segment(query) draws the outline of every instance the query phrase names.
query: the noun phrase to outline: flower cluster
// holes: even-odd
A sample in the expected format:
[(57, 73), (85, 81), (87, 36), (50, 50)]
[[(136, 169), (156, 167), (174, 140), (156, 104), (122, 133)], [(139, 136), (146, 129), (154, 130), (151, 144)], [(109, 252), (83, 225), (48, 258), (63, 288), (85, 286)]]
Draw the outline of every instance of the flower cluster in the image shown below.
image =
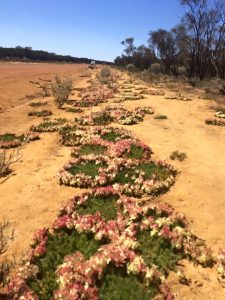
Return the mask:
[(165, 94), (165, 92), (161, 90), (155, 90), (149, 89), (145, 91), (145, 94), (157, 96), (164, 96)]
[(76, 146), (86, 144), (92, 141), (100, 138), (108, 141), (112, 141), (115, 142), (124, 139), (129, 139), (133, 138), (133, 136), (131, 132), (127, 130), (122, 128), (112, 127), (97, 127), (89, 129), (89, 128), (75, 126), (75, 127), (70, 126), (66, 126), (61, 128), (60, 132), (62, 136), (61, 137), (61, 143), (66, 146)]
[(136, 107), (135, 110), (137, 113), (144, 114), (154, 114), (154, 109), (152, 107), (148, 106), (143, 106), (145, 107)]
[(75, 121), (78, 122), (79, 125), (87, 126), (93, 126), (108, 125), (111, 121), (112, 123), (113, 119), (109, 113), (105, 110), (100, 110), (102, 111), (94, 112), (93, 112), (89, 115), (83, 116), (80, 118), (75, 118)]
[(80, 118), (74, 119), (81, 125), (87, 125), (91, 126), (98, 125), (106, 125), (113, 121), (125, 125), (130, 125), (139, 123), (143, 121), (144, 119), (145, 114), (150, 114), (154, 113), (153, 109), (150, 107), (142, 107), (144, 108), (138, 107), (136, 108), (132, 111), (127, 109), (126, 107), (122, 106), (109, 105), (102, 110), (101, 111), (92, 113), (89, 115), (84, 116)]
[[(154, 285), (164, 295), (165, 299), (173, 299), (169, 287), (165, 281), (166, 274), (159, 271), (157, 265), (146, 262), (139, 251), (138, 232), (149, 231), (149, 237), (155, 236), (161, 238), (169, 243), (180, 253), (182, 257), (191, 258), (197, 263), (207, 266), (212, 262), (212, 257), (209, 250), (204, 247), (197, 246), (199, 243), (195, 236), (191, 234), (187, 227), (187, 223), (183, 214), (177, 214), (168, 204), (155, 204), (149, 203), (143, 206), (139, 204), (135, 198), (122, 197), (110, 186), (108, 187), (95, 189), (91, 192), (76, 197), (60, 210), (59, 215), (51, 230), (53, 234), (58, 234), (62, 231), (69, 230), (75, 230), (81, 233), (93, 233), (96, 240), (107, 240), (108, 242), (99, 247), (97, 251), (89, 259), (85, 259), (83, 253), (76, 251), (64, 257), (62, 264), (58, 265), (55, 273), (58, 287), (53, 293), (53, 299), (99, 299), (99, 287), (104, 279), (104, 275), (108, 272), (108, 266), (116, 268), (125, 268), (127, 275), (132, 274), (138, 278), (146, 286)], [(24, 265), (20, 268), (15, 276), (8, 286), (8, 294), (16, 299), (28, 299), (37, 300), (38, 297), (27, 284), (31, 278), (34, 281), (39, 272), (36, 262), (45, 255), (46, 250), (45, 246), (48, 239), (48, 230), (42, 229), (34, 236), (33, 249), (26, 259)], [(79, 215), (76, 210), (85, 203), (91, 196), (103, 196), (118, 195), (117, 205), (118, 209), (117, 218), (106, 222), (102, 218), (100, 213), (85, 215)], [(224, 277), (224, 251), (220, 251), (219, 262), (220, 274)], [(45, 249), (41, 251), (37, 249)]]
[(225, 119), (225, 110), (221, 111), (216, 112), (215, 117), (220, 118), (221, 118)]
[(119, 96), (114, 97), (113, 101), (111, 102), (116, 103), (121, 103), (128, 100), (139, 100), (144, 99), (144, 96), (142, 94), (138, 93), (125, 93)]
[[(113, 162), (110, 158), (106, 156), (101, 156), (91, 155), (87, 157), (80, 157), (76, 159), (72, 160), (65, 165), (63, 169), (59, 172), (58, 177), (59, 183), (66, 185), (83, 188), (90, 187), (102, 186), (110, 184), (116, 176), (118, 172), (118, 168), (117, 164)], [(79, 168), (74, 172), (71, 172), (75, 166)], [(93, 167), (96, 172), (91, 172), (93, 171), (89, 169)], [(83, 167), (82, 170), (78, 167)], [(86, 166), (86, 171), (85, 169)]]
[(106, 101), (109, 98), (113, 98), (113, 93), (111, 89), (104, 85), (98, 85), (95, 87), (93, 87), (82, 90), (79, 95), (82, 99), (82, 101), (78, 101), (76, 104), (76, 106), (82, 106), (86, 107), (91, 106), (95, 106)]
[(125, 139), (133, 139), (137, 140), (137, 138), (135, 138), (132, 132), (126, 129), (117, 127), (96, 127), (92, 129), (91, 132), (93, 134), (93, 138), (95, 138), (95, 136), (97, 136), (102, 139), (109, 141), (116, 142)]
[(213, 119), (206, 119), (205, 122), (205, 124), (210, 125), (221, 126), (225, 126), (225, 121), (221, 120)]
[(126, 125), (131, 125), (136, 124), (142, 122), (146, 113), (138, 107), (138, 108), (133, 111), (128, 110), (126, 107), (122, 106), (112, 106), (112, 105), (105, 108), (108, 113), (109, 111), (111, 115), (113, 119), (113, 120), (121, 124)]
[(16, 135), (11, 133), (7, 133), (2, 135), (0, 135), (0, 148), (6, 149), (18, 147), (22, 145), (31, 141), (39, 140), (40, 139), (39, 135), (31, 132), (26, 133), (28, 134), (24, 134), (20, 136), (16, 136)]
[(218, 279), (224, 288), (225, 288), (225, 250), (221, 249), (219, 252), (219, 254), (217, 260)]
[(71, 126), (66, 126), (66, 127), (60, 129), (61, 137), (60, 141), (63, 145), (68, 146), (77, 146), (79, 145), (88, 143), (91, 140), (95, 138), (94, 134), (88, 129), (83, 127)]
[(57, 118), (59, 119), (46, 120), (38, 125), (37, 126), (33, 125), (31, 126), (30, 130), (36, 132), (54, 132), (59, 131), (62, 126), (67, 122), (67, 119), (63, 118)]
[[(90, 155), (85, 157), (80, 157), (67, 163), (58, 175), (58, 180), (60, 184), (62, 184), (77, 187), (88, 187), (105, 186), (109, 184), (113, 184), (113, 187), (119, 192), (132, 196), (136, 196), (138, 197), (144, 194), (153, 195), (157, 195), (166, 191), (175, 183), (176, 171), (172, 166), (164, 162), (154, 162), (150, 160), (143, 160), (139, 161), (126, 158), (115, 158), (111, 159), (110, 157), (99, 155)], [(144, 167), (153, 168), (150, 174), (146, 175), (146, 171), (144, 171)], [(153, 169), (159, 168), (164, 175), (159, 175), (157, 170)]]
[[(137, 140), (131, 139), (126, 139), (120, 140), (116, 142), (107, 141), (101, 138), (96, 138), (86, 143), (88, 144), (83, 144), (80, 146), (78, 146), (72, 150), (71, 154), (73, 157), (86, 156), (86, 155), (81, 152), (82, 149), (85, 145), (90, 147), (95, 146), (101, 146), (105, 148), (104, 155), (106, 155), (112, 158), (122, 157), (126, 158), (137, 159), (145, 159), (150, 158), (151, 154), (153, 153), (149, 146), (148, 146), (141, 142)], [(132, 153), (132, 149), (139, 150), (139, 153)], [(87, 155), (91, 155), (95, 154), (94, 147), (92, 152), (87, 154)]]

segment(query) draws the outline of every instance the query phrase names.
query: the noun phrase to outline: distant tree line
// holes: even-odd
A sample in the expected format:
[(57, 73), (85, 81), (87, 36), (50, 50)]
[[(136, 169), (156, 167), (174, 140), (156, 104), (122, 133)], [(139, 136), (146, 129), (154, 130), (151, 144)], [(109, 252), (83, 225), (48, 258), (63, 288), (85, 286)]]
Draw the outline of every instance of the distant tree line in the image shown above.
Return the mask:
[(134, 44), (134, 37), (126, 38), (122, 43), (125, 48), (122, 56), (118, 56), (115, 60), (116, 65), (126, 66), (131, 64), (141, 70), (148, 69), (157, 62), (160, 67), (161, 72), (167, 74), (172, 74), (176, 76), (180, 73), (185, 74), (189, 77), (195, 77), (201, 80), (207, 77), (215, 76), (220, 78), (225, 79), (225, 0), (180, 0), (181, 5), (184, 7), (185, 12), (179, 23), (175, 27), (170, 30), (161, 29), (149, 32), (148, 46), (142, 45), (137, 48)]
[[(28, 61), (49, 62), (53, 62), (80, 63), (90, 63), (93, 59), (84, 58), (80, 58), (67, 55), (59, 55), (55, 53), (50, 53), (46, 51), (38, 50), (34, 50), (33, 51), (31, 47), (25, 47), (17, 46), (14, 48), (10, 48), (0, 47), (0, 60), (17, 61)], [(98, 61), (95, 62), (101, 64), (108, 62), (96, 60)]]

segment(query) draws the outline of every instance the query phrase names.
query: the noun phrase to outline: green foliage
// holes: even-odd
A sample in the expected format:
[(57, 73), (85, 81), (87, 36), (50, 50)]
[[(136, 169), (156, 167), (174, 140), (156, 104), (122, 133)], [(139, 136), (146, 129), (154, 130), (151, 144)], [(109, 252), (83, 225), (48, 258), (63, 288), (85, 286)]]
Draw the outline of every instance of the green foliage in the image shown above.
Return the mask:
[(143, 156), (144, 152), (143, 148), (139, 147), (135, 145), (131, 145), (130, 151), (127, 156), (128, 158), (135, 159), (141, 159)]
[(84, 254), (85, 258), (88, 259), (97, 251), (101, 244), (99, 241), (94, 240), (92, 236), (74, 231), (70, 234), (63, 232), (58, 234), (50, 235), (49, 236), (46, 248), (47, 249), (46, 253), (43, 257), (38, 260), (37, 264), (39, 271), (37, 278), (30, 281), (29, 285), (39, 297), (39, 300), (47, 300), (52, 299), (52, 295), (54, 290), (58, 288), (56, 280), (56, 276), (55, 272), (58, 266), (63, 263), (64, 257), (77, 251), (79, 251)]
[(125, 269), (119, 268), (114, 267), (107, 271), (103, 279), (99, 289), (99, 296), (100, 300), (149, 300), (153, 298), (157, 290), (154, 286), (147, 287), (138, 280), (137, 276), (133, 275), (128, 275)]
[(94, 162), (88, 162), (82, 165), (73, 165), (69, 170), (69, 172), (73, 175), (75, 175), (79, 173), (84, 173), (84, 174), (92, 177), (93, 179), (98, 173), (100, 168), (104, 166), (103, 164), (97, 164), (93, 161)]
[(102, 195), (100, 196), (90, 196), (86, 202), (80, 207), (79, 206), (77, 210), (79, 214), (94, 214), (99, 211), (101, 215), (106, 221), (115, 219), (117, 215), (117, 211), (116, 202), (120, 196), (116, 195), (108, 195), (104, 196)]
[(69, 108), (65, 111), (68, 112), (75, 113), (79, 113), (83, 112), (83, 110), (79, 108)]
[(182, 152), (180, 152), (177, 150), (171, 153), (173, 154), (170, 155), (170, 159), (173, 160), (175, 160), (184, 161), (187, 157), (186, 153)]
[(150, 267), (153, 264), (157, 265), (161, 271), (166, 272), (169, 270), (167, 269), (175, 270), (177, 264), (180, 259), (181, 259), (181, 255), (177, 253), (175, 249), (174, 249), (169, 241), (160, 237), (156, 236), (152, 236), (150, 235), (150, 231), (146, 230), (139, 233), (138, 234), (138, 239), (139, 245), (138, 249), (140, 253), (144, 259), (145, 263)]
[(103, 110), (104, 111), (99, 112), (98, 115), (94, 116), (93, 119), (95, 125), (106, 125), (108, 124), (113, 120), (110, 114), (110, 113), (107, 112)]
[(118, 133), (111, 131), (110, 131), (106, 133), (101, 135), (101, 137), (103, 140), (112, 141), (110, 142), (115, 142), (120, 135)]
[(167, 178), (170, 174), (170, 169), (169, 171), (166, 167), (153, 163), (155, 162), (152, 162), (148, 163), (143, 163), (139, 164), (136, 168), (128, 171), (124, 170), (120, 171), (117, 175), (114, 182), (118, 182), (122, 184), (130, 183), (134, 183), (135, 180), (136, 170), (142, 171), (146, 174), (143, 176), (145, 180), (150, 179), (154, 177), (156, 179), (162, 181), (167, 179)]
[(14, 140), (21, 140), (21, 142), (24, 138), (24, 135), (18, 136), (15, 135), (17, 134), (10, 133), (7, 133), (0, 135), (0, 141), (6, 142), (10, 142)]
[[(67, 137), (68, 139), (73, 137), (73, 131), (76, 130), (77, 126), (78, 125), (72, 125), (66, 124), (68, 125), (63, 126), (60, 128), (59, 133), (63, 135), (67, 135)], [(71, 136), (70, 134), (71, 132)]]
[(153, 117), (155, 118), (153, 119), (160, 120), (168, 119), (169, 118), (165, 115), (157, 115)]
[(106, 151), (107, 147), (101, 145), (89, 144), (85, 144), (87, 145), (82, 145), (80, 148), (80, 155), (85, 155), (94, 154), (99, 155), (97, 154), (102, 154)]

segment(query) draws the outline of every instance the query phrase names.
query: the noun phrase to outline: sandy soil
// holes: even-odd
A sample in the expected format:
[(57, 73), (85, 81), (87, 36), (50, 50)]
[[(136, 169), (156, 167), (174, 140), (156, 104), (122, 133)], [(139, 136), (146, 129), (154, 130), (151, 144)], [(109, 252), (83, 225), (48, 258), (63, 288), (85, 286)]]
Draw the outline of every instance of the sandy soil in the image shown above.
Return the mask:
[[(176, 150), (187, 153), (187, 160), (183, 162), (173, 162), (180, 172), (176, 183), (169, 192), (159, 199), (168, 202), (179, 211), (184, 213), (190, 223), (191, 230), (199, 237), (203, 239), (215, 250), (225, 246), (225, 209), (225, 159), (224, 155), (225, 129), (221, 127), (205, 126), (204, 119), (212, 117), (214, 113), (210, 107), (216, 103), (209, 100), (198, 99), (198, 94), (192, 93), (193, 101), (187, 102), (172, 100), (165, 100), (163, 96), (146, 96), (144, 100), (132, 101), (127, 101), (123, 104), (129, 107), (149, 105), (154, 107), (157, 114), (164, 114), (168, 115), (168, 120), (154, 120), (152, 116), (146, 116), (144, 122), (127, 128), (135, 132), (138, 137), (152, 148), (155, 153), (154, 158), (170, 162), (169, 155)], [(58, 140), (60, 136), (54, 134), (41, 134), (41, 140), (25, 145), (22, 150), (24, 158), (13, 166), (14, 174), (0, 186), (0, 216), (9, 219), (15, 229), (15, 239), (10, 246), (10, 251), (20, 257), (28, 248), (29, 243), (34, 232), (41, 227), (50, 226), (54, 220), (61, 205), (70, 198), (82, 190), (60, 186), (57, 184), (55, 176), (57, 172), (70, 157), (70, 149), (61, 146)], [(35, 92), (28, 80), (35, 80), (39, 78), (51, 79), (55, 73), (66, 74), (71, 74), (74, 81), (74, 86), (83, 87), (86, 83), (87, 78), (81, 78), (80, 74), (86, 72), (88, 66), (82, 65), (18, 65), (0, 64), (0, 105), (3, 111), (0, 115), (0, 134), (9, 131), (20, 133), (27, 131), (32, 124), (39, 124), (40, 118), (27, 117), (27, 113), (32, 109), (27, 105), (31, 100), (18, 100), (26, 95)], [(217, 281), (215, 271), (201, 268), (195, 268), (189, 263), (185, 262), (183, 267), (192, 279), (189, 287), (177, 284), (171, 274), (171, 281), (177, 294), (177, 299), (225, 299), (225, 293)], [(74, 114), (66, 113), (55, 108), (52, 97), (43, 99), (48, 102), (47, 108), (53, 111), (54, 117), (65, 116), (72, 118)], [(169, 93), (168, 89), (164, 89), (165, 93)]]
[(31, 95), (35, 92), (37, 92), (33, 85), (28, 82), (33, 81), (40, 79), (52, 79), (56, 74), (63, 75), (71, 76), (75, 80), (79, 78), (78, 73), (81, 74), (80, 72), (85, 68), (83, 64), (76, 65), (68, 64), (54, 64), (40, 63), (36, 64), (16, 63), (0, 63), (0, 111), (17, 106), (20, 104), (25, 103), (26, 99), (23, 98), (27, 95)]

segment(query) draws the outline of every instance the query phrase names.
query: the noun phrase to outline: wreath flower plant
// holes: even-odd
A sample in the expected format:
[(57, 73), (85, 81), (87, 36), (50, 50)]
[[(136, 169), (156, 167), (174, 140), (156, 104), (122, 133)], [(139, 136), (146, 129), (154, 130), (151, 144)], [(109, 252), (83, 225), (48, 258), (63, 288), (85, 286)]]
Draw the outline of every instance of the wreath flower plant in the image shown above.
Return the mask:
[[(98, 188), (82, 195), (74, 197), (66, 206), (61, 209), (58, 216), (51, 229), (42, 229), (35, 234), (31, 249), (26, 258), (23, 265), (8, 285), (8, 294), (11, 298), (38, 300), (40, 295), (46, 299), (96, 299), (108, 299), (111, 287), (118, 296), (123, 296), (124, 289), (128, 288), (134, 293), (136, 288), (138, 295), (146, 293), (146, 299), (152, 298), (157, 293), (162, 293), (165, 299), (174, 299), (166, 279), (169, 269), (177, 266), (180, 259), (187, 258), (206, 267), (216, 262), (211, 250), (204, 246), (199, 246), (198, 240), (188, 229), (184, 215), (178, 214), (167, 204), (154, 204), (140, 205), (135, 198), (129, 198), (121, 195), (109, 185), (108, 187)], [(61, 262), (55, 266), (54, 275), (51, 279), (51, 287), (45, 279), (49, 274), (42, 266), (50, 251), (57, 250), (48, 246), (53, 240), (66, 232), (70, 239), (75, 231), (78, 236), (91, 235), (98, 245), (89, 257), (85, 254), (85, 247), (70, 253), (62, 257)], [(117, 213), (113, 219), (105, 220), (100, 211), (89, 214), (79, 213), (93, 197), (103, 202), (116, 196)], [(156, 243), (160, 242), (166, 244), (170, 252), (166, 252), (167, 261), (151, 261), (144, 245), (140, 237), (143, 233)], [(109, 281), (105, 284), (108, 278), (117, 279), (123, 285), (123, 289)], [(130, 280), (131, 285), (126, 286), (126, 280)], [(173, 256), (173, 266), (170, 260)], [(118, 274), (123, 273), (123, 278)], [(131, 284), (135, 285), (134, 291)]]

